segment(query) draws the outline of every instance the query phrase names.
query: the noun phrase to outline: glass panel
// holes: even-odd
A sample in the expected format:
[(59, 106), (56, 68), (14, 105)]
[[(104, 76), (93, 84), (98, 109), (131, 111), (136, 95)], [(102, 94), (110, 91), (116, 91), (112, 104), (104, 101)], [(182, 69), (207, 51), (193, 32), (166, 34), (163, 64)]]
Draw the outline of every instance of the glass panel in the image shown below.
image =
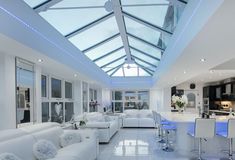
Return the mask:
[(65, 122), (66, 122), (70, 121), (74, 114), (74, 106), (73, 102), (65, 102)]
[(94, 100), (97, 100), (97, 90), (94, 90)]
[(51, 97), (54, 98), (62, 98), (61, 85), (61, 80), (53, 78), (51, 78)]
[(152, 76), (150, 74), (141, 68), (139, 66), (139, 76)]
[(52, 102), (51, 105), (51, 122), (53, 122), (62, 123), (63, 121), (64, 116), (63, 111), (63, 104), (61, 101), (60, 103), (56, 102)]
[(43, 75), (41, 75), (41, 96), (43, 97), (47, 97), (47, 77)]
[(161, 33), (155, 30), (144, 25), (133, 20), (126, 17), (124, 17), (126, 26), (127, 32), (140, 38), (153, 44), (157, 45), (160, 37)]
[(42, 102), (42, 122), (48, 122), (50, 120), (49, 111), (49, 102)]
[(17, 125), (23, 123), (33, 122), (34, 120), (34, 116), (33, 118), (34, 112), (34, 87), (35, 89), (34, 83), (35, 79), (34, 74), (34, 64), (25, 60), (18, 58), (16, 58), (16, 115)]
[(147, 56), (139, 52), (132, 49), (131, 48), (131, 53), (132, 55), (137, 57), (154, 65), (157, 65), (159, 61), (150, 57), (151, 56)]
[(65, 82), (65, 98), (73, 99), (72, 98), (72, 83), (68, 82)]
[[(108, 14), (103, 8), (94, 8), (90, 9), (64, 9), (52, 10), (48, 10), (45, 12), (40, 12), (39, 14), (47, 21), (56, 29), (63, 35), (66, 35), (100, 18)], [(67, 0), (65, 1), (60, 2), (62, 3), (66, 3)], [(64, 21), (63, 22), (63, 23), (60, 22)], [(79, 24), (78, 22), (79, 20)]]
[(161, 59), (161, 51), (150, 46), (146, 44), (134, 39), (135, 38), (129, 37), (128, 36), (129, 44), (137, 49), (138, 49), (145, 52), (146, 53), (153, 56), (158, 58)]
[(85, 53), (91, 60), (93, 60), (107, 54), (108, 53), (120, 47), (122, 47), (123, 44), (122, 43), (121, 37), (120, 36), (116, 38), (96, 48)]
[[(149, 6), (144, 6), (138, 7), (140, 6), (134, 7), (123, 7), (123, 9), (124, 11), (129, 13), (141, 19), (158, 26), (163, 27), (164, 27), (165, 16), (166, 16), (168, 8), (168, 5), (151, 5)], [(150, 2), (150, 4), (153, 3), (155, 4), (160, 3), (168, 3), (165, 0), (163, 1), (157, 1), (159, 2), (154, 1)], [(141, 9), (141, 13), (140, 11)]]
[(88, 112), (88, 92), (87, 94), (88, 90), (88, 84), (84, 82), (82, 84), (82, 89), (83, 93), (82, 91), (83, 95), (82, 93), (83, 97), (83, 112)]
[(122, 100), (122, 91), (113, 91), (112, 94), (112, 100)]
[(60, 2), (53, 6), (52, 8), (67, 7), (91, 7), (100, 6), (104, 6), (104, 5), (106, 1), (107, 0), (64, 0)]
[(113, 102), (112, 104), (112, 108), (114, 108), (114, 111), (117, 112), (123, 112), (123, 102)]
[[(156, 68), (146, 63), (139, 60), (135, 59), (136, 62), (141, 65), (152, 70), (155, 70)], [(158, 61), (158, 63), (159, 63), (159, 62)], [(157, 63), (157, 65), (158, 65), (158, 64)]]
[(46, 0), (23, 0), (32, 8), (33, 8), (43, 3), (44, 2), (48, 1)]
[[(112, 76), (115, 77), (121, 77), (125, 75), (123, 75), (123, 71), (122, 67), (116, 71)], [(113, 72), (107, 74), (109, 74), (109, 75), (113, 73)]]
[[(124, 63), (126, 57), (124, 57), (124, 58), (114, 62), (114, 63), (111, 64), (101, 69), (105, 70), (108, 69), (108, 70), (118, 66), (118, 65), (122, 65), (120, 64)], [(100, 67), (101, 67), (101, 66), (100, 65)]]
[(133, 64), (125, 64), (123, 67), (125, 76), (127, 77), (130, 76), (138, 76), (138, 69), (137, 65)]
[(84, 31), (69, 39), (71, 42), (81, 50), (83, 50), (91, 46), (108, 38), (118, 33), (119, 32), (118, 27), (116, 21), (114, 17), (112, 17), (107, 20), (92, 27), (85, 31)]
[(110, 62), (127, 54), (125, 53), (124, 49), (121, 50), (116, 52), (101, 59), (97, 61), (96, 62), (97, 65), (100, 66), (101, 66), (107, 63), (108, 62)]

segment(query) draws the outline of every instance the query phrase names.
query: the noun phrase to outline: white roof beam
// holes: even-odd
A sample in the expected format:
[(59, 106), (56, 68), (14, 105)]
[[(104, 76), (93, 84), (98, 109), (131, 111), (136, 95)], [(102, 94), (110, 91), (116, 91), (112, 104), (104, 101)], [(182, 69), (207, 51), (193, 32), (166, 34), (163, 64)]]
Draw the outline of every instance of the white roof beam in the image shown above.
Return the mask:
[(119, 0), (112, 0), (112, 3), (114, 15), (116, 19), (116, 20), (119, 30), (123, 44), (126, 54), (127, 60), (125, 61), (129, 62), (132, 62), (131, 57), (131, 55), (128, 41), (125, 25), (122, 13), (121, 5)]
[(36, 11), (37, 13), (41, 12), (49, 10), (47, 9), (49, 8), (62, 1), (63, 0), (48, 0), (44, 2), (33, 8), (35, 12)]

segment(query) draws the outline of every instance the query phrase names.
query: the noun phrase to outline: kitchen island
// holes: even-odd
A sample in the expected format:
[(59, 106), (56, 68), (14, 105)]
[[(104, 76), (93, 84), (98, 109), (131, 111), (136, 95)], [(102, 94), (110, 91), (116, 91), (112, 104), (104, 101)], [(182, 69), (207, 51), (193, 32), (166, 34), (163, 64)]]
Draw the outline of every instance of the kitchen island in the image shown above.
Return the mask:
[[(190, 151), (198, 148), (198, 142), (192, 137), (187, 134), (188, 131), (194, 129), (194, 123), (196, 118), (199, 118), (199, 115), (195, 113), (185, 112), (181, 113), (175, 112), (159, 112), (163, 119), (165, 119), (175, 124), (177, 128), (177, 131), (172, 136), (174, 143), (174, 147), (177, 152), (183, 155), (187, 155), (192, 154)], [(228, 148), (228, 140), (220, 137), (216, 135), (213, 139), (209, 139), (205, 141), (202, 142), (202, 149), (206, 151), (206, 154), (211, 155), (218, 155), (218, 153), (221, 153), (221, 150), (227, 150)], [(227, 120), (232, 117), (226, 116), (214, 116), (213, 118), (217, 119), (216, 120), (216, 130), (218, 131), (225, 130), (227, 126)]]

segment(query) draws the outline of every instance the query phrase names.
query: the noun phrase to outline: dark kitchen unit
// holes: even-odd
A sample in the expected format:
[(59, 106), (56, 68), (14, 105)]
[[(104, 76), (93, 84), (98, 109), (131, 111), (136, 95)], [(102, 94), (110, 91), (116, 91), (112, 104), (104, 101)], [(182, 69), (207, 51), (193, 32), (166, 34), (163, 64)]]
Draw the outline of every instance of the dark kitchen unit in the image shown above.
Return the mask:
[(210, 114), (214, 112), (217, 115), (228, 115), (230, 111), (230, 109), (231, 107), (233, 112), (235, 108), (235, 78), (231, 78), (203, 87), (203, 111)]

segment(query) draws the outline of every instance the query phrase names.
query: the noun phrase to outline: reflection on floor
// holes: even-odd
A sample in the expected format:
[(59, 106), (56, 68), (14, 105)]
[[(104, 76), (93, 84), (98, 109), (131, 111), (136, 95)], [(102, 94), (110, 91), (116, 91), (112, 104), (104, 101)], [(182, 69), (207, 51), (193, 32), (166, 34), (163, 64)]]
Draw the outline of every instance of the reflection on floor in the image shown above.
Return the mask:
[[(185, 156), (181, 155), (177, 153), (177, 149), (175, 147), (175, 151), (170, 153), (167, 153), (161, 150), (162, 147), (161, 144), (157, 143), (155, 135), (156, 130), (152, 129), (121, 129), (111, 140), (109, 144), (101, 144), (100, 147), (100, 155), (98, 159), (99, 160), (188, 160), (195, 159), (191, 157), (195, 157), (197, 156), (193, 153), (189, 153), (189, 155)], [(212, 156), (204, 155), (204, 158), (208, 159), (213, 160), (219, 159), (221, 156), (220, 152), (219, 155), (213, 155), (213, 158)]]

